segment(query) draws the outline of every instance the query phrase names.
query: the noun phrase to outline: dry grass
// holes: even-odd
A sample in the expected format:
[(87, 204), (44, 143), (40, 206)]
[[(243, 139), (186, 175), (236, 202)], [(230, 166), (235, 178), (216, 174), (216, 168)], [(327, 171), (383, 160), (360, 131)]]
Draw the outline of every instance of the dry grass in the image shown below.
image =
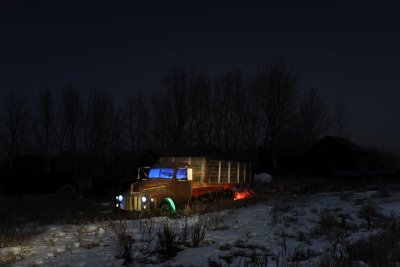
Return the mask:
[(15, 254), (13, 251), (7, 251), (0, 255), (0, 267), (5, 267), (10, 266), (20, 260), (20, 256)]
[(17, 228), (13, 229), (4, 229), (0, 230), (0, 248), (18, 246), (24, 246), (28, 244), (30, 240), (41, 232), (38, 227), (29, 227), (31, 228), (21, 229)]

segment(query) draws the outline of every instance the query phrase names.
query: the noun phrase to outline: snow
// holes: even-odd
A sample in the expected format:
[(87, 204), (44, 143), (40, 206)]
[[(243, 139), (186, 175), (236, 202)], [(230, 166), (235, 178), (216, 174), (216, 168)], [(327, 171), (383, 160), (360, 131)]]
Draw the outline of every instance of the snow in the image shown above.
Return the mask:
[(272, 176), (270, 174), (266, 173), (257, 173), (259, 174), (254, 174), (253, 180), (256, 182), (261, 183), (271, 183), (272, 181)]
[[(286, 261), (297, 252), (303, 250), (312, 251), (315, 256), (308, 260), (306, 264), (318, 262), (319, 257), (330, 245), (330, 241), (323, 234), (317, 235), (313, 234), (318, 227), (319, 218), (325, 211), (337, 218), (343, 217), (346, 223), (360, 226), (354, 231), (347, 234), (348, 240), (355, 240), (373, 234), (373, 230), (362, 227), (366, 222), (357, 215), (361, 207), (367, 203), (372, 203), (388, 216), (400, 216), (400, 193), (392, 193), (388, 196), (383, 196), (374, 191), (361, 193), (349, 192), (319, 194), (299, 196), (293, 195), (279, 195), (272, 197), (268, 200), (260, 201), (253, 205), (231, 210), (225, 210), (200, 216), (194, 215), (187, 218), (189, 228), (201, 218), (208, 220), (209, 224), (205, 237), (197, 248), (187, 244), (180, 246), (181, 250), (173, 258), (161, 260), (155, 254), (150, 256), (147, 261), (135, 262), (136, 265), (171, 266), (208, 266), (210, 261), (214, 261), (223, 265), (242, 266), (251, 260), (252, 254), (260, 258), (267, 257), (270, 266)], [(95, 223), (79, 225), (48, 225), (27, 244), (19, 246), (1, 248), (0, 252), (3, 258), (10, 255), (14, 256), (14, 263), (10, 266), (123, 266), (124, 260), (117, 257), (118, 251), (118, 243), (110, 221), (103, 221)], [(143, 258), (141, 251), (145, 243), (139, 225), (145, 221), (133, 220), (121, 221), (126, 224), (127, 230), (135, 241), (132, 247), (133, 254), (136, 259)], [(156, 217), (152, 219), (155, 229), (161, 229), (165, 223), (169, 223), (178, 233), (184, 222), (184, 218), (172, 219), (164, 217)], [(156, 242), (156, 238), (151, 241), (149, 246), (153, 248)]]

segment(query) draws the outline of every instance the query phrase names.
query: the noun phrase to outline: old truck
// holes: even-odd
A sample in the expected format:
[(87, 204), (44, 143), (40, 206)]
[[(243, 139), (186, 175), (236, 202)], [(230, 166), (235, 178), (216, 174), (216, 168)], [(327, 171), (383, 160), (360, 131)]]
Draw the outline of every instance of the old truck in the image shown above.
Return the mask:
[(218, 160), (205, 157), (160, 157), (158, 163), (148, 167), (138, 169), (138, 177), (139, 181), (130, 185), (129, 191), (116, 197), (116, 204), (117, 208), (130, 211), (153, 211), (159, 209), (174, 212), (178, 206), (187, 203), (195, 198), (199, 198), (209, 196), (214, 196), (220, 194), (237, 199), (243, 198), (250, 195), (252, 191), (248, 188), (252, 175), (252, 167), (250, 163), (224, 160)]

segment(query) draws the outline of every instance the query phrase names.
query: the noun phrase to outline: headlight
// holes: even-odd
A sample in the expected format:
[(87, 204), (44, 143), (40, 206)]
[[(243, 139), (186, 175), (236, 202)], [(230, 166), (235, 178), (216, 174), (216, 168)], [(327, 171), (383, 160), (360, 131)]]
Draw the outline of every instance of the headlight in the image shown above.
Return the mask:
[(122, 201), (123, 200), (123, 196), (121, 195), (119, 195), (118, 198), (119, 201)]
[(145, 203), (147, 201), (147, 197), (146, 196), (142, 196), (141, 199), (142, 203)]

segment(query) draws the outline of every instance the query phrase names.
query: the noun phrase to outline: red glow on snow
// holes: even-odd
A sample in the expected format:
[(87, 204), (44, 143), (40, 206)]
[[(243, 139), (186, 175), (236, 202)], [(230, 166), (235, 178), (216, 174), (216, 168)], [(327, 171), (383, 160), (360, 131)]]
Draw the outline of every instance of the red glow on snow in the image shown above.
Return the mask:
[(237, 200), (239, 200), (246, 199), (251, 197), (255, 194), (254, 193), (251, 189), (244, 189), (246, 190), (242, 191), (235, 192), (234, 197), (235, 202)]

